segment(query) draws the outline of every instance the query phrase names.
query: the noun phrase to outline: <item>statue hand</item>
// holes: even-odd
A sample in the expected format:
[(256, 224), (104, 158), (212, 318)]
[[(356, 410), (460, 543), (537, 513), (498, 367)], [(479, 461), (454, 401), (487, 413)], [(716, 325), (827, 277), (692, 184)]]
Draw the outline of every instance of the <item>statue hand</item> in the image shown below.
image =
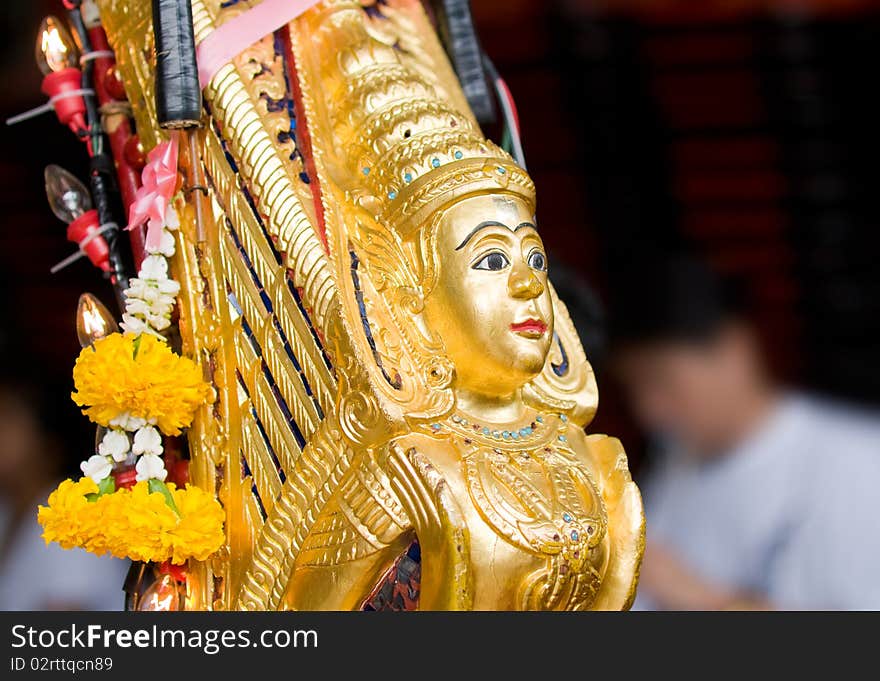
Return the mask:
[(462, 514), (443, 477), (424, 455), (413, 447), (406, 450), (398, 446), (392, 446), (388, 452), (385, 466), (392, 488), (405, 509), (418, 538), (422, 556), (422, 569), (420, 610), (468, 610), (472, 608), (473, 594), (472, 577), (469, 566), (469, 533)]

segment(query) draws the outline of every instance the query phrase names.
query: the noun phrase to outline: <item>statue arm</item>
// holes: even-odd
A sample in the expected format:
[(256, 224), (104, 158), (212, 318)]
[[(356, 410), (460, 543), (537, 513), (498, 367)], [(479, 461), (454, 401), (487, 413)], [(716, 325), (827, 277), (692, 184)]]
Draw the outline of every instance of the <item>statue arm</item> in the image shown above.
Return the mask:
[(626, 454), (620, 440), (604, 435), (586, 435), (584, 439), (587, 464), (597, 475), (608, 517), (607, 539), (609, 552), (609, 559), (602, 581), (602, 585), (592, 606), (596, 610), (625, 610), (630, 608), (635, 597), (640, 565), (645, 544), (645, 519), (640, 493), (629, 472)]
[(406, 549), (412, 540), (413, 529), (407, 515), (390, 490), (388, 479), (368, 451), (355, 463), (315, 522), (304, 542), (285, 591), (284, 604), (288, 610), (358, 610), (393, 563)]
[(442, 474), (417, 447), (392, 444), (385, 449), (378, 466), (371, 456), (365, 456), (340, 485), (305, 541), (288, 584), (284, 600), (285, 608), (295, 610), (358, 610), (392, 564), (408, 546), (414, 535), (418, 538), (421, 552), (421, 584), (419, 610), (468, 610), (472, 607), (473, 594), (469, 560), (469, 535), (461, 512)]

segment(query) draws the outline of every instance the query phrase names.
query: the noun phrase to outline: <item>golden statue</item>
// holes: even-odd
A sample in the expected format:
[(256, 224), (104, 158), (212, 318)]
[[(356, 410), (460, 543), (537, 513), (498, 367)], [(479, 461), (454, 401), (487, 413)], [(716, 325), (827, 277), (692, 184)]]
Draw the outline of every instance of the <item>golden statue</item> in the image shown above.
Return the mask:
[[(222, 67), (205, 90), (206, 120), (197, 145), (211, 203), (206, 230), (189, 205), (183, 206), (174, 274), (182, 282), (180, 327), (186, 353), (202, 363), (220, 398), (200, 412), (188, 436), (192, 479), (205, 489), (215, 489), (226, 511), (227, 545), (210, 560), (191, 564), (185, 605), (193, 609), (361, 609), (415, 541), (421, 552), (420, 609), (625, 609), (632, 603), (644, 541), (641, 500), (618, 440), (584, 433), (598, 403), (595, 379), (565, 308), (553, 291), (535, 216), (535, 185), (510, 156), (483, 136), (419, 1), (370, 2), (326, 0)], [(140, 137), (147, 149), (163, 139), (152, 117), (150, 3), (145, 0), (99, 0), (101, 13), (134, 109)], [(192, 0), (197, 40), (256, 3)]]

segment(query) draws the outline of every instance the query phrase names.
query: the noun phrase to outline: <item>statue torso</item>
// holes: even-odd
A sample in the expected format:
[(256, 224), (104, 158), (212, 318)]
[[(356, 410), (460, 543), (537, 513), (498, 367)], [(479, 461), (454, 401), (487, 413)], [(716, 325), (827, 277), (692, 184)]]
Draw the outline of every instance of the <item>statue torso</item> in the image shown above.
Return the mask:
[(512, 609), (517, 610), (547, 609), (570, 610), (587, 609), (598, 591), (607, 559), (607, 516), (595, 475), (585, 463), (583, 437), (578, 429), (569, 427), (555, 415), (546, 417), (531, 431), (516, 438), (495, 436), (496, 431), (467, 423), (434, 424), (425, 434), (407, 438), (437, 466), (452, 492), (464, 518), (470, 535), (470, 566), (474, 579), (474, 608), (480, 610)]

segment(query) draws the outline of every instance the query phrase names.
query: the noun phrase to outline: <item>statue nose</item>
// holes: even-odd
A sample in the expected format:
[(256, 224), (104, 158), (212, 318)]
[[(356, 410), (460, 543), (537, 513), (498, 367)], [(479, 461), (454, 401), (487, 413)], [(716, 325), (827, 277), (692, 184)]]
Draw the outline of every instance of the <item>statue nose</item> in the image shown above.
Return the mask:
[(526, 263), (517, 263), (512, 268), (508, 283), (509, 292), (512, 297), (520, 299), (532, 299), (538, 297), (544, 290), (544, 286), (533, 270)]

